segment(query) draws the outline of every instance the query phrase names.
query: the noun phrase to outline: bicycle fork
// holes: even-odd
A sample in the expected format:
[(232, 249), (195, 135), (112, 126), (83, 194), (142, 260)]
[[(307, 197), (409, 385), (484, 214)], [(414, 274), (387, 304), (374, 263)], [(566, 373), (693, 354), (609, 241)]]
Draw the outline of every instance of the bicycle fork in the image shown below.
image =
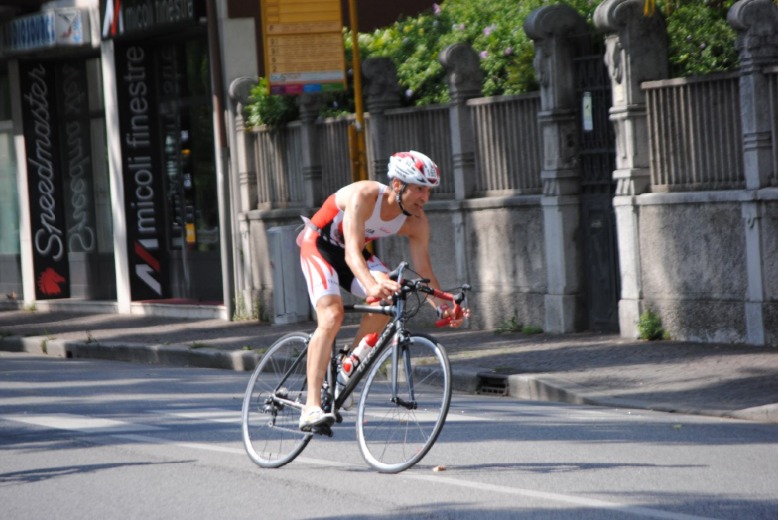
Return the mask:
[[(410, 338), (406, 331), (398, 331), (394, 338), (392, 346), (391, 379), (392, 397), (390, 402), (410, 410), (415, 410), (417, 407), (414, 390), (413, 379), (413, 374), (409, 350), (410, 346)], [(400, 362), (402, 361), (405, 374), (409, 400), (407, 401), (399, 396)]]

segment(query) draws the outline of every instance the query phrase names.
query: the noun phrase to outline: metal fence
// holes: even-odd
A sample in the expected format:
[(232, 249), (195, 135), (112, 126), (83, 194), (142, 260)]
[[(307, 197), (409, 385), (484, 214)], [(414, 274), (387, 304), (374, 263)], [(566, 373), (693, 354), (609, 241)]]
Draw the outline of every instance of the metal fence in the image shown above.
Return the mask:
[(499, 195), (540, 193), (542, 189), (541, 175), (542, 159), (541, 137), (538, 116), (540, 109), (540, 96), (538, 92), (525, 95), (480, 98), (467, 101), (471, 110), (476, 144), (476, 177), (475, 190), (477, 195), (485, 197)]
[(680, 78), (642, 83), (642, 87), (646, 93), (650, 168), (652, 191), (667, 192), (742, 189), (745, 185), (738, 73), (725, 73), (692, 78)]
[[(540, 108), (539, 92), (525, 95), (469, 99), (475, 142), (476, 198), (500, 195), (540, 193), (542, 186), (540, 176), (542, 160), (541, 138), (537, 115)], [(257, 170), (256, 178), (259, 210), (303, 205), (303, 158), (301, 122), (294, 122), (279, 130), (262, 128), (251, 130), (249, 140)], [(382, 138), (387, 150), (395, 151), (415, 149), (429, 155), (437, 162), (442, 172), (441, 185), (436, 191), (436, 198), (452, 198), (454, 193), (453, 163), (449, 104), (388, 110), (385, 115), (387, 133)], [(322, 192), (325, 196), (352, 181), (349, 147), (349, 129), (354, 117), (327, 118), (316, 123), (319, 157), (322, 169)], [(375, 178), (374, 163), (367, 160), (370, 178)], [(371, 131), (369, 114), (365, 132)]]
[[(653, 192), (671, 192), (740, 189), (745, 187), (738, 72), (646, 82), (641, 85), (646, 92), (650, 174)], [(538, 120), (540, 105), (539, 92), (524, 95), (480, 98), (468, 100), (475, 142), (475, 197), (541, 193), (542, 138)], [(261, 210), (303, 205), (303, 181), (301, 123), (295, 122), (277, 131), (262, 129), (251, 132), (257, 171), (258, 206)], [(389, 151), (415, 149), (433, 157), (444, 173), (435, 197), (452, 198), (454, 193), (453, 163), (449, 104), (388, 110), (385, 114), (386, 135), (380, 136)], [(329, 118), (316, 124), (322, 170), (322, 193), (326, 196), (352, 180), (348, 128), (354, 117)], [(771, 97), (767, 109), (771, 111), (774, 164), (778, 161), (778, 66), (768, 70)], [(375, 178), (373, 161), (367, 161), (370, 178)], [(778, 186), (778, 177), (774, 176), (773, 184)], [(368, 124), (365, 131), (369, 134), (372, 126)]]
[(253, 154), (255, 159), (257, 180), (257, 199), (258, 209), (273, 209), (297, 206), (301, 206), (304, 200), (303, 187), (301, 123), (294, 122), (278, 130), (261, 129), (250, 133)]
[(354, 121), (354, 116), (347, 117), (329, 118), (316, 124), (319, 144), (319, 150), (322, 169), (322, 195), (326, 197), (352, 181), (352, 167), (349, 143), (349, 127)]

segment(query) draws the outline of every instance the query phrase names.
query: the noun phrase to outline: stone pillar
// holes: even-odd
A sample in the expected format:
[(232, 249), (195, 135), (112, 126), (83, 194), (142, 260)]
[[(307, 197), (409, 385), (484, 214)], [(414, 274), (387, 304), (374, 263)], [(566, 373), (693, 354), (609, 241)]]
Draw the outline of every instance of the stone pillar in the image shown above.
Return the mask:
[(297, 99), (300, 120), (302, 124), (302, 168), (304, 187), (304, 204), (309, 209), (317, 207), (323, 203), (322, 184), (322, 169), (317, 136), (316, 123), (321, 105), (320, 96), (315, 94), (301, 94)]
[(618, 186), (614, 199), (621, 278), (621, 298), (619, 304), (619, 320), (621, 336), (635, 338), (638, 334), (637, 326), (641, 310), (642, 291), (641, 263), (639, 239), (639, 213), (635, 196), (650, 190), (648, 132), (645, 95), (640, 86), (643, 81), (665, 79), (668, 75), (667, 34), (664, 20), (658, 11), (651, 17), (643, 16), (644, 0), (606, 0), (595, 10), (594, 21), (596, 28), (606, 33), (606, 62), (610, 74), (613, 96), (610, 118), (614, 125), (616, 141), (616, 169), (613, 174)]
[[(772, 154), (771, 112), (764, 109), (770, 96), (767, 78), (763, 72), (764, 67), (778, 63), (778, 7), (770, 0), (740, 0), (732, 6), (728, 14), (728, 22), (737, 32), (737, 47), (740, 58), (740, 98), (746, 190), (757, 190), (768, 187), (777, 179)], [(746, 242), (746, 259), (748, 283), (745, 306), (745, 317), (747, 342), (756, 345), (766, 345), (764, 314), (765, 288), (762, 241), (763, 230), (762, 223), (763, 204), (756, 199), (743, 203), (742, 211)]]
[(369, 144), (367, 152), (369, 165), (368, 170), (373, 174), (373, 179), (386, 183), (387, 166), (390, 155), (398, 150), (390, 150), (388, 146), (387, 129), (385, 111), (399, 107), (400, 103), (400, 89), (395, 64), (388, 58), (367, 58), (362, 65), (362, 72), (364, 83), (363, 92), (365, 96), (367, 110), (370, 116), (368, 140)]
[(475, 139), (470, 112), (466, 103), (468, 99), (479, 97), (482, 92), (482, 74), (479, 56), (471, 46), (463, 43), (458, 43), (449, 46), (440, 53), (439, 60), (445, 70), (451, 100), (450, 113), (451, 136), (455, 199), (462, 200), (472, 197), (475, 187)]
[(770, 186), (775, 174), (772, 156), (771, 129), (771, 112), (765, 109), (764, 103), (769, 99), (768, 81), (763, 71), (764, 66), (778, 64), (778, 7), (770, 0), (740, 0), (732, 6), (728, 14), (728, 22), (737, 32), (737, 47), (740, 59), (740, 84), (741, 118), (743, 137), (744, 169), (747, 189), (758, 189)]
[(250, 101), (251, 90), (256, 84), (256, 78), (248, 77), (240, 77), (231, 82), (229, 89), (231, 123), (229, 130), (232, 143), (232, 172), (237, 172), (237, 178), (230, 179), (230, 185), (232, 190), (233, 210), (232, 218), (239, 236), (233, 237), (233, 244), (240, 249), (239, 254), (233, 254), (235, 293), (241, 300), (237, 305), (235, 314), (244, 313), (241, 317), (250, 316), (253, 305), (252, 289), (254, 285), (252, 276), (253, 248), (251, 247), (249, 223), (246, 217), (247, 212), (257, 208), (257, 191), (255, 155), (244, 125), (244, 109)]
[(579, 239), (580, 213), (578, 147), (578, 135), (573, 62), (577, 37), (589, 31), (586, 22), (576, 11), (565, 3), (538, 8), (525, 20), (524, 29), (535, 45), (534, 65), (541, 89), (541, 110), (538, 116), (543, 142), (543, 164), (541, 174), (543, 185), (542, 207), (543, 211), (545, 252), (547, 273), (547, 287), (545, 299), (545, 331), (556, 333), (571, 332), (585, 327), (584, 302), (582, 292), (581, 259)]
[(250, 102), (251, 89), (256, 85), (256, 79), (249, 77), (241, 77), (232, 81), (229, 87), (229, 95), (231, 102), (232, 125), (229, 130), (233, 135), (233, 171), (237, 172), (239, 191), (237, 199), (239, 212), (244, 212), (257, 208), (256, 166), (254, 153), (252, 153), (250, 141), (246, 133), (246, 128), (244, 124), (244, 109)]

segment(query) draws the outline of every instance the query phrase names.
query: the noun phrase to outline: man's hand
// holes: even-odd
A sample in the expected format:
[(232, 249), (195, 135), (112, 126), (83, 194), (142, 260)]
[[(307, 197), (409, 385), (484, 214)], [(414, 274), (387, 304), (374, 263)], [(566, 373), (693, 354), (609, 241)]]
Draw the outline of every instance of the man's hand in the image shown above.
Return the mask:
[(459, 328), (470, 315), (470, 311), (469, 308), (464, 308), (455, 303), (453, 309), (444, 303), (437, 307), (437, 311), (439, 322), (444, 323), (453, 328)]
[(381, 278), (372, 286), (367, 291), (367, 300), (370, 301), (381, 301), (379, 300), (390, 298), (394, 293), (399, 291), (401, 287), (399, 283), (388, 278)]

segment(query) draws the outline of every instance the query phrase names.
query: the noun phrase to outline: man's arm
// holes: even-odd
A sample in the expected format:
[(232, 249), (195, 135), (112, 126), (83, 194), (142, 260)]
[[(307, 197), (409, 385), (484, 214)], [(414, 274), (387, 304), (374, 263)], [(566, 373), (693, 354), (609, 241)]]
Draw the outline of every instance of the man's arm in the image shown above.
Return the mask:
[[(430, 284), (434, 289), (442, 290), (432, 268), (429, 252), (430, 227), (425, 213), (418, 217), (410, 217), (415, 219), (408, 232), (410, 255), (413, 269), (422, 277), (430, 280)], [(450, 327), (459, 327), (463, 322), (462, 315), (458, 314), (455, 316), (454, 309), (449, 308), (449, 303), (433, 297), (428, 299), (429, 303), (437, 310), (440, 318), (445, 317), (453, 318), (449, 325)]]

